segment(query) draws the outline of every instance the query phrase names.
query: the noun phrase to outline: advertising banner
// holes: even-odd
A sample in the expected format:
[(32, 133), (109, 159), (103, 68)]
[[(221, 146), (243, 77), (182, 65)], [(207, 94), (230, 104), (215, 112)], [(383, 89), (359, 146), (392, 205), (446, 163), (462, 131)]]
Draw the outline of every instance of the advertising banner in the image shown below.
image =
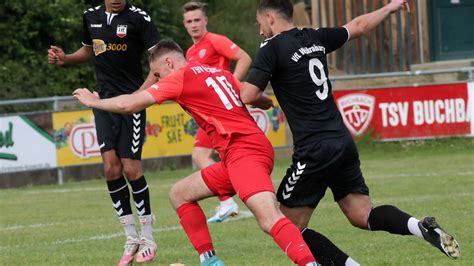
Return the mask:
[(472, 84), (461, 83), (463, 84), (449, 84), (425, 86), (343, 91), (335, 91), (334, 95), (336, 103), (340, 111), (346, 126), (354, 136), (369, 133), (373, 133), (376, 138), (383, 140), (414, 139), (419, 138), (430, 138), (444, 136), (464, 136), (473, 134), (473, 128), (472, 124), (473, 110), (472, 105), (474, 93)]
[[(157, 105), (147, 108), (146, 137), (142, 153), (142, 158), (153, 158), (165, 156), (187, 155), (191, 153), (198, 128), (197, 123), (177, 104), (165, 104), (163, 105)], [(94, 163), (101, 163), (99, 145), (97, 141), (93, 115), (91, 111), (80, 111), (78, 112), (71, 112), (53, 113), (53, 120), (57, 151), (58, 165), (63, 166)], [(268, 110), (252, 109), (249, 110), (259, 126), (266, 134), (273, 146), (282, 146), (286, 145), (285, 131), (285, 118), (280, 108), (277, 104), (276, 107)], [(275, 104), (278, 102), (274, 99)]]
[(0, 173), (14, 172), (52, 168), (56, 167), (56, 152), (53, 137), (46, 132), (26, 116), (13, 116), (9, 117), (0, 117)]
[(55, 138), (58, 166), (63, 166), (84, 164), (99, 163), (101, 162), (99, 145), (97, 140), (93, 114), (92, 111), (86, 110), (88, 111), (67, 112), (53, 113), (53, 118), (54, 136)]

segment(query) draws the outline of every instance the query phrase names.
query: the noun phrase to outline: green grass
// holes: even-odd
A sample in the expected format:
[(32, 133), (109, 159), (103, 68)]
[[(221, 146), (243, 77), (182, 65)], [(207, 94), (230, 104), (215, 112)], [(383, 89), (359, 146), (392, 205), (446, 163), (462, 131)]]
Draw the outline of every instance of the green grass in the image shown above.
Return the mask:
[[(376, 143), (364, 141), (358, 143), (365, 177), (375, 204), (393, 204), (415, 216), (434, 215), (443, 226), (458, 239), (462, 249), (462, 257), (456, 261), (451, 261), (435, 249), (416, 237), (390, 235), (384, 232), (369, 232), (351, 227), (333, 201), (330, 191), (320, 204), (311, 222), (311, 227), (316, 228), (330, 238), (354, 258), (364, 265), (472, 265), (474, 261), (474, 235), (472, 226), (474, 218), (474, 141), (470, 139), (443, 139), (445, 140), (390, 143)], [(122, 251), (123, 237), (103, 181), (97, 180), (79, 183), (68, 183), (62, 186), (42, 186), (0, 191), (0, 265), (115, 265)], [(246, 218), (210, 226), (216, 250), (223, 261), (228, 265), (292, 265), (283, 252), (279, 250), (270, 237), (261, 232), (253, 218)], [(168, 265), (174, 262), (181, 262), (190, 265), (198, 265), (198, 260), (195, 252), (181, 229), (176, 215), (171, 208), (167, 198), (169, 188), (177, 179), (190, 173), (190, 169), (147, 173), (152, 199), (152, 207), (157, 217), (154, 236), (159, 246), (159, 251), (154, 265)], [(277, 162), (273, 176), (276, 186), (287, 167), (288, 159)], [(211, 198), (201, 204), (207, 215), (212, 215), (217, 201)]]

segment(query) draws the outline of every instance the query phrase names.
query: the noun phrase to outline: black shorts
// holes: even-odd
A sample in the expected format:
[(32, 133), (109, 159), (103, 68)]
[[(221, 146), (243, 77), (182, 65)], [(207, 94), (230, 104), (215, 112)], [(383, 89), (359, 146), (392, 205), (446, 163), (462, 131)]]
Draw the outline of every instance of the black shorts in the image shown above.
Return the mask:
[(292, 163), (289, 168), (279, 187), (277, 194), (278, 201), (285, 206), (290, 207), (308, 207), (315, 208), (324, 196), (327, 188), (331, 189), (335, 201), (339, 201), (350, 193), (357, 193), (369, 195), (369, 190), (364, 180), (360, 167), (360, 163), (357, 149), (351, 135), (346, 135), (338, 138), (324, 139), (315, 143), (308, 147), (304, 147), (304, 152), (297, 152), (296, 148)]
[(127, 114), (117, 114), (97, 109), (93, 109), (95, 121), (98, 143), (101, 154), (111, 150), (115, 150), (119, 158), (127, 158), (139, 160), (141, 159), (142, 148), (145, 137), (146, 111), (144, 110), (138, 113), (129, 115)]

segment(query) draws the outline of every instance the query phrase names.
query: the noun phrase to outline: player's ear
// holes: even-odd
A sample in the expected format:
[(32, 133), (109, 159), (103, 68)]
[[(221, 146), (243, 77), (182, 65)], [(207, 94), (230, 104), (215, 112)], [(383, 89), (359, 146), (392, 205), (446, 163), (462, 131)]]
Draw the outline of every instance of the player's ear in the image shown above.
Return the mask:
[(273, 25), (275, 21), (275, 18), (273, 13), (269, 12), (267, 12), (266, 15), (267, 21), (269, 25)]
[(166, 65), (170, 68), (173, 68), (174, 63), (173, 62), (172, 58), (168, 57), (166, 57), (165, 60)]

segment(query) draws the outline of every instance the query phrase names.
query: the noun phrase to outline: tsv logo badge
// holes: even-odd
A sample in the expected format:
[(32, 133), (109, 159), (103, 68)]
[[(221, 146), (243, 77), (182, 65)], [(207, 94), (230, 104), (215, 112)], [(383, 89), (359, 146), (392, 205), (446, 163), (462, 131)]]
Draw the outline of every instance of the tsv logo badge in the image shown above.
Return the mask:
[(369, 125), (372, 119), (374, 111), (375, 103), (375, 97), (365, 94), (357, 93), (349, 94), (342, 97), (338, 98), (337, 102), (338, 106), (343, 118), (344, 123), (349, 130), (353, 135), (359, 135), (363, 134)]

